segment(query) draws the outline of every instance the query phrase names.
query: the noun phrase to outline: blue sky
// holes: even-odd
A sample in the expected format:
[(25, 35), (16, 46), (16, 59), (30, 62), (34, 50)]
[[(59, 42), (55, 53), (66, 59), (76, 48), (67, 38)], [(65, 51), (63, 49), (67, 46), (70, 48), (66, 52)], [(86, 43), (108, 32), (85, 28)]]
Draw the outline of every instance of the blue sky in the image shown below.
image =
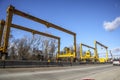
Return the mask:
[[(2, 19), (6, 19), (6, 11), (7, 7), (11, 4), (11, 5), (15, 6), (15, 8), (30, 14), (37, 17), (55, 24), (72, 31), (76, 33), (77, 35), (77, 42), (78, 44), (83, 43), (93, 46), (94, 46), (94, 40), (96, 40), (104, 44), (109, 47), (109, 50), (113, 50), (113, 54), (120, 54), (120, 20), (115, 18), (117, 18), (120, 17), (120, 0), (0, 0), (0, 20)], [(73, 45), (73, 38), (72, 36), (68, 34), (51, 28), (49, 29), (45, 27), (46, 26), (40, 24), (21, 17), (15, 15), (13, 19), (13, 23), (28, 27), (33, 29), (41, 31), (50, 33), (54, 35), (62, 37), (61, 38), (61, 48), (66, 47), (64, 46), (69, 46)], [(19, 37), (21, 37), (26, 34), (31, 34), (19, 30), (13, 29), (13, 32), (14, 36)], [(115, 23), (115, 21), (117, 26), (116, 28)], [(110, 26), (109, 24), (110, 22)], [(116, 51), (117, 49), (117, 53)]]

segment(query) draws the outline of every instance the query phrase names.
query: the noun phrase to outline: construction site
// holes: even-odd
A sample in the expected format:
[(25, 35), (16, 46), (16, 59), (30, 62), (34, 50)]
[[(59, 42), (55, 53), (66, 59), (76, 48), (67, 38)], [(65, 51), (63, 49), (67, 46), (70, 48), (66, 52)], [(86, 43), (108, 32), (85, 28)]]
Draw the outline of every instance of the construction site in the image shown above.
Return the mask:
[[(118, 74), (119, 74), (119, 67), (115, 66), (112, 65), (113, 59), (113, 55), (109, 49), (109, 46), (100, 42), (96, 40), (93, 41), (93, 46), (82, 43), (84, 42), (79, 42), (79, 44), (77, 44), (77, 36), (76, 32), (63, 28), (63, 27), (34, 16), (24, 11), (20, 10), (12, 5), (10, 5), (7, 9), (6, 16), (6, 20), (3, 20), (5, 19), (0, 20), (0, 80), (22, 80), (27, 80), (25, 79), (31, 80), (35, 80), (33, 79), (40, 80), (106, 80), (119, 80), (120, 78)], [(72, 47), (67, 47), (61, 48), (61, 37), (53, 34), (51, 34), (30, 28), (27, 27), (29, 26), (22, 26), (14, 23), (13, 18), (17, 17), (15, 15), (19, 16), (46, 26), (49, 31), (49, 28), (53, 28), (60, 31), (72, 36), (73, 40)], [(10, 30), (14, 28), (22, 31), (29, 32), (33, 37), (32, 36), (33, 40), (32, 42), (30, 39), (23, 39), (23, 43), (25, 44), (29, 41), (31, 41), (31, 44), (35, 44), (31, 46), (32, 50), (27, 50), (28, 47), (28, 49), (31, 47), (27, 46), (21, 47), (17, 47), (18, 43), (17, 42), (21, 40), (13, 40), (14, 42), (11, 41), (11, 37), (12, 31)], [(38, 38), (40, 36), (44, 36), (50, 38), (52, 47), (45, 46), (44, 43), (39, 41)], [(104, 51), (102, 55), (100, 52), (100, 49), (97, 48), (101, 48)], [(42, 48), (37, 48), (39, 47), (40, 43), (42, 43)], [(31, 53), (31, 56), (29, 56), (25, 53)], [(112, 75), (114, 76), (111, 78), (108, 77)], [(45, 47), (43, 51), (39, 49), (43, 49), (43, 47)], [(39, 35), (36, 38), (35, 35)], [(47, 43), (47, 40), (43, 40), (44, 42), (46, 41)], [(37, 42), (33, 41), (36, 39)], [(16, 53), (18, 55), (13, 55)], [(111, 74), (113, 73), (117, 75)], [(98, 76), (101, 75), (102, 77)], [(70, 45), (65, 45), (68, 46)]]
[[(6, 21), (2, 20), (0, 22), (0, 41), (1, 45), (0, 49), (1, 55), (1, 60), (3, 61), (7, 60), (8, 52), (7, 53), (8, 49), (8, 46), (10, 33), (10, 29), (13, 28), (19, 29), (22, 30), (29, 32), (33, 34), (37, 34), (53, 38), (58, 40), (58, 46), (57, 50), (58, 48), (56, 55), (56, 60), (52, 62), (63, 62), (61, 61), (66, 62), (64, 61), (72, 63), (74, 62), (89, 63), (106, 63), (110, 62), (111, 58), (108, 57), (108, 47), (101, 43), (97, 41), (94, 41), (94, 47), (88, 46), (90, 45), (82, 44), (84, 43), (79, 44), (80, 46), (79, 53), (76, 52), (76, 35), (77, 37), (76, 33), (63, 28), (54, 24), (41, 19), (33, 16), (24, 12), (21, 11), (12, 6), (9, 6), (7, 10), (7, 14)], [(72, 51), (69, 47), (65, 47), (63, 52), (61, 52), (60, 47), (60, 37), (58, 36), (53, 35), (46, 33), (38, 31), (25, 27), (12, 23), (12, 19), (14, 15), (18, 15), (28, 19), (32, 20), (41, 24), (43, 24), (47, 27), (51, 27), (64, 32), (69, 34), (73, 36), (74, 40), (73, 46), (73, 50)], [(100, 58), (99, 55), (97, 47), (97, 45), (99, 45), (104, 48), (105, 48), (105, 55), (107, 55), (103, 58)], [(83, 52), (83, 46), (88, 48), (88, 50)], [(90, 51), (92, 48), (93, 52), (94, 51), (92, 56), (92, 53)], [(49, 58), (47, 58), (48, 62), (50, 62)], [(78, 53), (79, 55), (77, 58)]]

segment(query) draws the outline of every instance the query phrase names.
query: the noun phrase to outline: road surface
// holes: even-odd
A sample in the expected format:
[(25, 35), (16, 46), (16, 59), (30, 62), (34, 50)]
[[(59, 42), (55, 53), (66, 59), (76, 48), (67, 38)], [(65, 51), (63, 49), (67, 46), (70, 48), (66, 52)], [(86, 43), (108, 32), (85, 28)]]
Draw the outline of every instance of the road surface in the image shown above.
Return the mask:
[(83, 65), (77, 66), (61, 67), (49, 67), (41, 68), (43, 67), (39, 68), (10, 68), (2, 69), (1, 67), (0, 72), (0, 80), (83, 80), (87, 79), (96, 80), (120, 80), (120, 66), (114, 66), (111, 64), (104, 64), (100, 65), (101, 64), (97, 65)]

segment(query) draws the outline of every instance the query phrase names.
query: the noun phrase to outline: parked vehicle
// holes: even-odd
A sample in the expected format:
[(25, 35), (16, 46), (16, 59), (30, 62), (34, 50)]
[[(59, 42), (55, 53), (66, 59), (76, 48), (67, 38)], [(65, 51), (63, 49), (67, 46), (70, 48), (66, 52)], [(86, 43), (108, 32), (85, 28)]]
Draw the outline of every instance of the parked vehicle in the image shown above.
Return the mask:
[(120, 59), (114, 59), (113, 61), (113, 65), (117, 65), (120, 66)]

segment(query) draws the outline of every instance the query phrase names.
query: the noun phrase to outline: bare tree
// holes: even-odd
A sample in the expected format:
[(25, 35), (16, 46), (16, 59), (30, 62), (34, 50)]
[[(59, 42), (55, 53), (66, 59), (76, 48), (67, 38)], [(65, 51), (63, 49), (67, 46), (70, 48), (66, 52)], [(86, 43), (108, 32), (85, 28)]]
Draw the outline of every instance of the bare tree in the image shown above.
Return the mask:
[(55, 59), (55, 55), (56, 57), (55, 52), (57, 48), (58, 47), (57, 42), (55, 39), (51, 39), (50, 42), (49, 47), (49, 51), (48, 49), (50, 56), (49, 57), (53, 59)]
[(45, 37), (42, 41), (42, 49), (45, 59), (49, 58), (48, 57), (48, 50), (49, 40), (46, 38)]
[(53, 39), (46, 37), (35, 35), (33, 37), (29, 37), (25, 36), (23, 38), (19, 39), (13, 39), (11, 43), (10, 41), (9, 53), (10, 55), (10, 59), (14, 59), (16, 58), (12, 58), (16, 55), (18, 56), (16, 57), (20, 60), (30, 60), (28, 59), (33, 60), (43, 60), (43, 53), (46, 60), (49, 56), (49, 54), (52, 54), (52, 56), (55, 52), (57, 48), (57, 43), (55, 39)]
[(55, 39), (47, 38), (45, 37), (42, 41), (42, 50), (44, 54), (45, 58), (45, 59), (52, 58), (57, 48), (57, 41)]
[(16, 56), (15, 52), (15, 48), (16, 47), (13, 46), (9, 47), (9, 51), (8, 49), (9, 53), (9, 57), (10, 56), (9, 58), (12, 60), (15, 60), (16, 58), (15, 54)]
[(18, 43), (16, 45), (18, 53), (18, 58), (21, 60), (26, 60), (29, 55), (29, 52), (30, 46), (27, 41), (27, 38), (25, 37), (20, 40), (18, 40)]

